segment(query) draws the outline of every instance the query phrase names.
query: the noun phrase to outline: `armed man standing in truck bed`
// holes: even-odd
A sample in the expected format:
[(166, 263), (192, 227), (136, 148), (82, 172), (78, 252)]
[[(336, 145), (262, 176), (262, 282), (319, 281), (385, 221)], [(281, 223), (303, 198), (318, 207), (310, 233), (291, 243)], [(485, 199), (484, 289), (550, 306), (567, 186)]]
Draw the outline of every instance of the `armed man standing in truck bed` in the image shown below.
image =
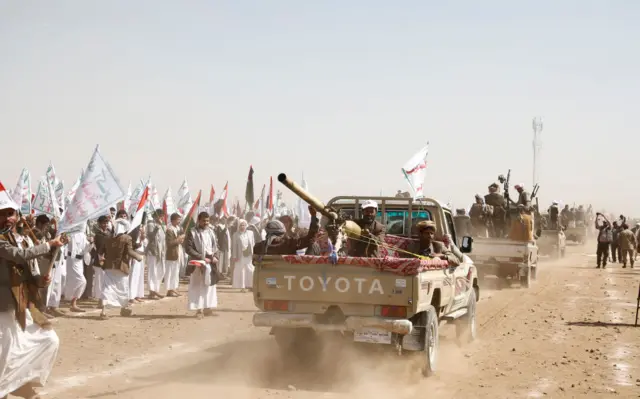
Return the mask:
[(386, 231), (386, 227), (381, 223), (375, 220), (378, 209), (378, 205), (376, 201), (372, 200), (367, 200), (362, 203), (362, 217), (355, 221), (362, 230), (361, 237), (357, 239), (349, 239), (349, 256), (358, 257), (370, 257), (377, 258), (381, 257), (380, 248), (385, 243), (384, 239)]

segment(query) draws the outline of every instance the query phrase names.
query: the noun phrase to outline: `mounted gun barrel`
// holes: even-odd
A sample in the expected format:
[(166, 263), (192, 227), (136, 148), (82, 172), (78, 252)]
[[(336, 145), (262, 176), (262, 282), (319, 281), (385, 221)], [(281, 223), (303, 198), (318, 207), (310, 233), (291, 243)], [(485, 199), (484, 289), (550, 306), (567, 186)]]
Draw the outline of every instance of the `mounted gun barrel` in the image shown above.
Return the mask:
[(331, 223), (342, 229), (348, 237), (359, 237), (361, 234), (361, 229), (357, 223), (349, 220), (342, 220), (342, 219), (337, 211), (327, 206), (293, 181), (287, 177), (286, 173), (280, 173), (278, 176), (278, 181), (288, 188), (295, 194), (310, 205), (317, 211), (330, 220)]

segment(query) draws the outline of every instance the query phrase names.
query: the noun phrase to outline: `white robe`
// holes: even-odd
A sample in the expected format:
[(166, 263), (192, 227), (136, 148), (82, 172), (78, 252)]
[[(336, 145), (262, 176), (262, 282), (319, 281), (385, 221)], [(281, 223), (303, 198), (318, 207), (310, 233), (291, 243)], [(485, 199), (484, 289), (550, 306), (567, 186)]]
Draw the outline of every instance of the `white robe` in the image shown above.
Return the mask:
[(147, 254), (148, 277), (149, 291), (160, 293), (161, 284), (166, 272), (166, 261), (163, 256), (159, 257)]
[(211, 267), (208, 265), (201, 267), (197, 267), (195, 271), (191, 274), (188, 290), (188, 310), (199, 310), (215, 308), (218, 304), (217, 297), (217, 292), (216, 285), (210, 285), (210, 279)]
[(26, 328), (23, 332), (15, 317), (15, 310), (0, 312), (0, 397), (4, 397), (17, 389), (30, 382), (44, 386), (54, 365), (59, 346), (59, 339), (55, 331), (42, 329), (39, 325), (34, 324), (30, 311), (26, 309)]
[[(211, 269), (210, 265), (206, 265), (197, 268), (191, 275), (188, 290), (188, 306), (189, 310), (198, 310), (215, 308), (218, 304), (217, 297), (217, 289), (216, 285), (211, 285)], [(210, 228), (203, 231), (197, 228), (194, 228), (188, 233), (193, 235), (195, 244), (198, 251), (203, 254), (217, 254), (217, 248), (214, 231)]]
[[(167, 290), (177, 291), (179, 286), (180, 276), (180, 269), (183, 257), (183, 252), (182, 245), (178, 245), (178, 260), (174, 261), (170, 260), (165, 260), (165, 283)], [(171, 226), (168, 228), (175, 231), (177, 236), (179, 232), (176, 227)]]
[[(144, 261), (138, 261), (132, 258), (131, 263), (131, 268), (129, 276), (129, 299), (131, 300), (137, 298), (143, 298), (145, 293), (144, 290)], [(142, 246), (137, 250), (144, 252), (146, 240), (142, 242)]]
[(94, 274), (93, 278), (92, 293), (92, 297), (98, 299), (102, 299), (103, 284), (104, 276), (104, 271), (101, 267), (93, 266)]
[[(84, 273), (84, 255), (91, 249), (91, 245), (88, 240), (84, 232), (80, 232), (72, 235), (67, 250), (70, 254), (67, 258), (66, 264), (67, 270), (67, 276), (64, 288), (64, 297), (69, 300), (80, 297), (84, 291), (87, 283)], [(77, 259), (76, 257), (80, 257), (82, 259)]]
[(47, 290), (47, 307), (55, 308), (59, 307), (62, 294), (63, 286), (63, 269), (66, 276), (66, 261), (65, 257), (67, 249), (67, 245), (60, 248), (60, 259), (56, 261), (54, 269), (52, 271), (52, 276), (51, 282)]
[(252, 255), (244, 256), (243, 253), (246, 249), (250, 248), (252, 249), (254, 245), (254, 233), (246, 229), (244, 233), (236, 232), (234, 235), (232, 241), (232, 255), (234, 259), (236, 259), (233, 269), (232, 287), (241, 289), (252, 288), (253, 284), (253, 279), (254, 265), (252, 264), (253, 256), (252, 257), (253, 251), (251, 250)]
[(104, 271), (104, 274), (102, 296), (103, 304), (104, 308), (113, 307), (127, 307), (129, 304), (129, 276), (121, 271), (113, 269), (108, 269)]

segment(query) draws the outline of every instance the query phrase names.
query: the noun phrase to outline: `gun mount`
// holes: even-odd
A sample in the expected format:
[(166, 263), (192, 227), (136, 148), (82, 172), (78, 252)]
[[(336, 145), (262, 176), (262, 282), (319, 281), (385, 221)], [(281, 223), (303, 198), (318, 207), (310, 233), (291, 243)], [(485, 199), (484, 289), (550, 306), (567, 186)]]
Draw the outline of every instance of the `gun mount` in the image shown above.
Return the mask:
[(343, 248), (344, 239), (347, 237), (358, 239), (361, 235), (361, 227), (356, 223), (347, 219), (335, 209), (327, 206), (321, 201), (317, 199), (296, 183), (287, 177), (283, 172), (278, 175), (278, 181), (311, 206), (325, 217), (327, 222), (324, 227), (327, 231), (333, 246), (336, 253), (340, 252)]

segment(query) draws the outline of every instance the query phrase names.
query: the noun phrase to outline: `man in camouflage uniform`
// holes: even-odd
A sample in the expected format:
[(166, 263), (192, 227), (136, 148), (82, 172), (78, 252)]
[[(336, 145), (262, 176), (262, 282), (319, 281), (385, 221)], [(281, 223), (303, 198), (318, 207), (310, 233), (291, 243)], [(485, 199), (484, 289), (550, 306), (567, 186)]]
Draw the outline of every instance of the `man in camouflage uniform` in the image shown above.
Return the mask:
[(627, 258), (630, 262), (630, 267), (633, 268), (635, 261), (635, 251), (638, 244), (636, 236), (625, 222), (621, 227), (622, 229), (618, 236), (618, 241), (620, 253), (620, 259), (623, 264), (623, 268), (626, 268), (627, 264)]
[(499, 187), (498, 183), (494, 183), (488, 187), (489, 191), (489, 194), (485, 195), (485, 203), (493, 208), (493, 211), (491, 217), (491, 221), (492, 227), (490, 237), (504, 237), (506, 233), (506, 219), (507, 205), (504, 196), (498, 192)]
[(487, 229), (490, 216), (487, 211), (487, 208), (484, 203), (480, 195), (475, 195), (475, 203), (471, 207), (469, 212), (469, 216), (472, 228), (472, 233), (474, 237), (487, 237)]

